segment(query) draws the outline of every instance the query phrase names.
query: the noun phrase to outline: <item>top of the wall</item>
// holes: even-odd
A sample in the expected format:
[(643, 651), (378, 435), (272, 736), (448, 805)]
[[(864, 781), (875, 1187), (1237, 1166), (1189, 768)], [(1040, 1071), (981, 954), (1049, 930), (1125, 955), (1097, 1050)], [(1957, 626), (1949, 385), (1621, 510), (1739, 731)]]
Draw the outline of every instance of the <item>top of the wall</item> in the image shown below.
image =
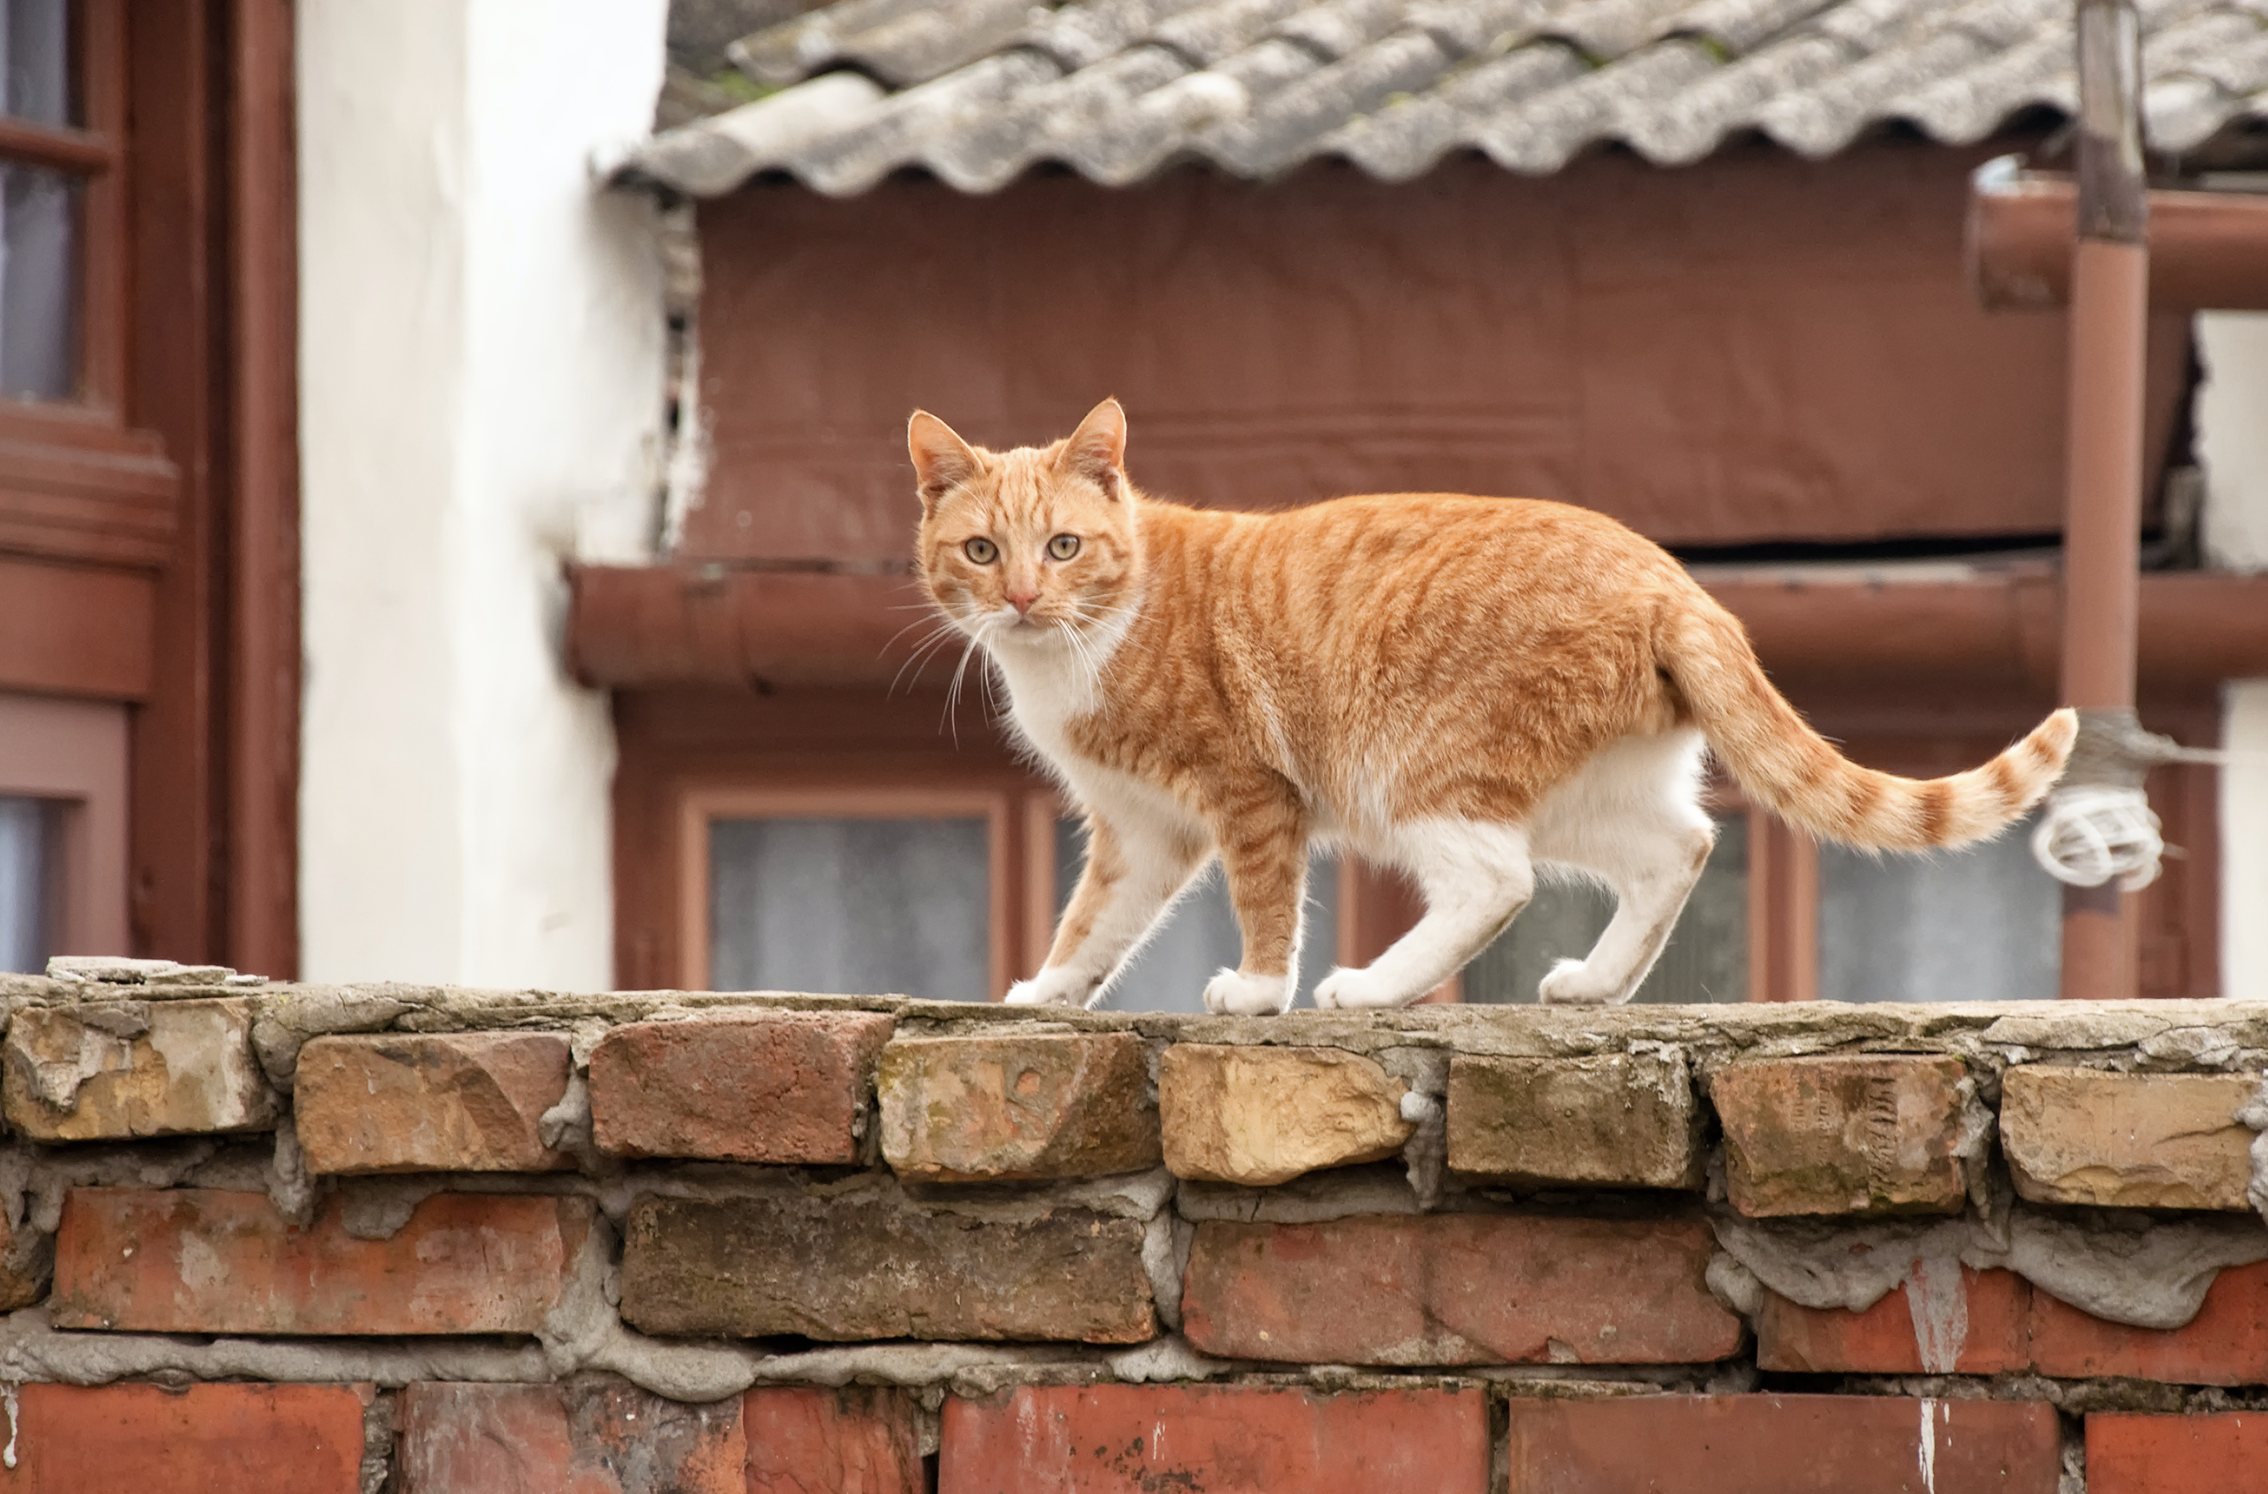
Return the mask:
[(297, 984), (261, 981), (215, 967), (162, 967), (136, 973), (124, 962), (108, 962), (116, 978), (87, 980), (0, 975), (0, 1012), (36, 1006), (222, 999), (241, 1001), (272, 1047), (327, 1033), (571, 1030), (734, 1011), (872, 1012), (891, 1015), (908, 1034), (947, 1035), (1011, 1026), (1030, 1031), (1136, 1032), (1154, 1039), (1213, 1044), (1323, 1046), (1362, 1052), (1407, 1048), (1514, 1057), (1583, 1056), (1675, 1044), (1700, 1062), (1838, 1052), (1944, 1052), (1996, 1065), (2047, 1056), (2092, 1054), (2142, 1067), (2230, 1070), (2268, 1066), (2268, 1001), (1989, 1002), (1636, 1005), (1608, 1008), (1431, 1005), (1362, 1014), (1297, 1011), (1275, 1018), (1103, 1012), (918, 1000), (896, 995), (657, 991), (587, 993), (475, 989), (408, 983)]

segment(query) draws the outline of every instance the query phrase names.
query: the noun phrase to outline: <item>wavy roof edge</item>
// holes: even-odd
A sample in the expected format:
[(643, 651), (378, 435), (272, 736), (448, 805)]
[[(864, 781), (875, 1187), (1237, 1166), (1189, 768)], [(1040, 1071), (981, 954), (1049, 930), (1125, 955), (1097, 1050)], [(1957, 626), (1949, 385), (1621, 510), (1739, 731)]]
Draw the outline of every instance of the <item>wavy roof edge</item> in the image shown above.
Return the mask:
[[(1316, 159), (1341, 159), (1386, 182), (1416, 179), (1453, 153), (1476, 151), (1515, 173), (1549, 175), (1592, 148), (1619, 144), (1660, 167), (1693, 164), (1735, 140), (1762, 137), (1806, 158), (1829, 158), (1874, 129), (1902, 123), (1947, 146), (1977, 143), (2034, 109), (2068, 117), (2075, 107), (2069, 0), (1397, 0), (1076, 0), (1050, 8), (1018, 0), (845, 0), (732, 44), (741, 72), (778, 92), (649, 137), (614, 172), (701, 198), (725, 195), (757, 175), (781, 174), (827, 196), (856, 196), (899, 170), (921, 169), (964, 193), (993, 192), (1043, 163), (1065, 167), (1102, 186), (1127, 186), (1192, 161), (1243, 179), (1268, 180)], [(2235, 128), (2268, 128), (2268, 0), (2143, 0), (2145, 133), (2154, 150), (2187, 153)]]

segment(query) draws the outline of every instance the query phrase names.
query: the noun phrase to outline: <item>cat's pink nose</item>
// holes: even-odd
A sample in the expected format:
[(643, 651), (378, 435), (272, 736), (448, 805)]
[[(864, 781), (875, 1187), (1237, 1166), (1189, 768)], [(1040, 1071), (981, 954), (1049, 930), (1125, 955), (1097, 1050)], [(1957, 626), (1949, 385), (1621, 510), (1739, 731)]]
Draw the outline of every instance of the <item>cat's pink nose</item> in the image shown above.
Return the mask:
[(1027, 615), (1030, 609), (1037, 599), (1037, 591), (1021, 591), (1011, 590), (1006, 593), (1006, 599), (1020, 615)]

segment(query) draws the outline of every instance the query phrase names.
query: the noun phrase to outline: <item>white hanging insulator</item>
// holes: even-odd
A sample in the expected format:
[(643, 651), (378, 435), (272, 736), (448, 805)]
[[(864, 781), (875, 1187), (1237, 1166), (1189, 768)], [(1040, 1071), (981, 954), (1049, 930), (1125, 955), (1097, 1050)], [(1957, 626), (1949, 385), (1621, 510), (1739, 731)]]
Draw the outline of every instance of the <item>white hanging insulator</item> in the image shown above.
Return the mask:
[(2062, 788), (2051, 793), (2029, 844), (2040, 866), (2065, 884), (2086, 887), (2100, 886), (2116, 877), (2123, 891), (2136, 891), (2158, 879), (2164, 847), (2159, 820), (2139, 788), (2085, 785)]

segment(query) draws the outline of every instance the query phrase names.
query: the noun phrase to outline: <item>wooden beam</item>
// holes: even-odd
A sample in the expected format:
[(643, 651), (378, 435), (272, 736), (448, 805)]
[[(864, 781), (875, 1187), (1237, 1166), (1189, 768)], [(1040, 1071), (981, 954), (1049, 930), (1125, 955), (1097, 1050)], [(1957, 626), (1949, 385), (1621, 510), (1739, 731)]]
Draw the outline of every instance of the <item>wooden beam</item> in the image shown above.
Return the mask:
[[(2011, 157), (1981, 167), (1972, 179), (1966, 238), (1967, 272), (1979, 301), (1990, 310), (2054, 310), (2069, 304), (2078, 192), (2070, 176), (2018, 171)], [(2268, 310), (2268, 193), (2154, 190), (2147, 193), (2148, 293), (2152, 311)]]
[[(729, 570), (706, 566), (605, 567), (571, 567), (567, 649), (575, 674), (587, 685), (618, 688), (704, 686), (756, 691), (787, 686), (905, 686), (949, 674), (961, 645), (950, 641), (924, 669), (908, 668), (915, 646), (935, 621), (906, 577)], [(1696, 572), (1714, 596), (1743, 620), (1765, 665), (1785, 689), (1863, 682), (1949, 688), (1979, 686), (2053, 694), (2059, 663), (2060, 583), (2050, 566), (1966, 578), (1905, 582), (1857, 570), (1842, 576), (1742, 570)], [(2144, 684), (2155, 690), (2212, 690), (2224, 679), (2268, 674), (2268, 577), (2171, 571), (2144, 576), (2140, 588), (2140, 669)]]

